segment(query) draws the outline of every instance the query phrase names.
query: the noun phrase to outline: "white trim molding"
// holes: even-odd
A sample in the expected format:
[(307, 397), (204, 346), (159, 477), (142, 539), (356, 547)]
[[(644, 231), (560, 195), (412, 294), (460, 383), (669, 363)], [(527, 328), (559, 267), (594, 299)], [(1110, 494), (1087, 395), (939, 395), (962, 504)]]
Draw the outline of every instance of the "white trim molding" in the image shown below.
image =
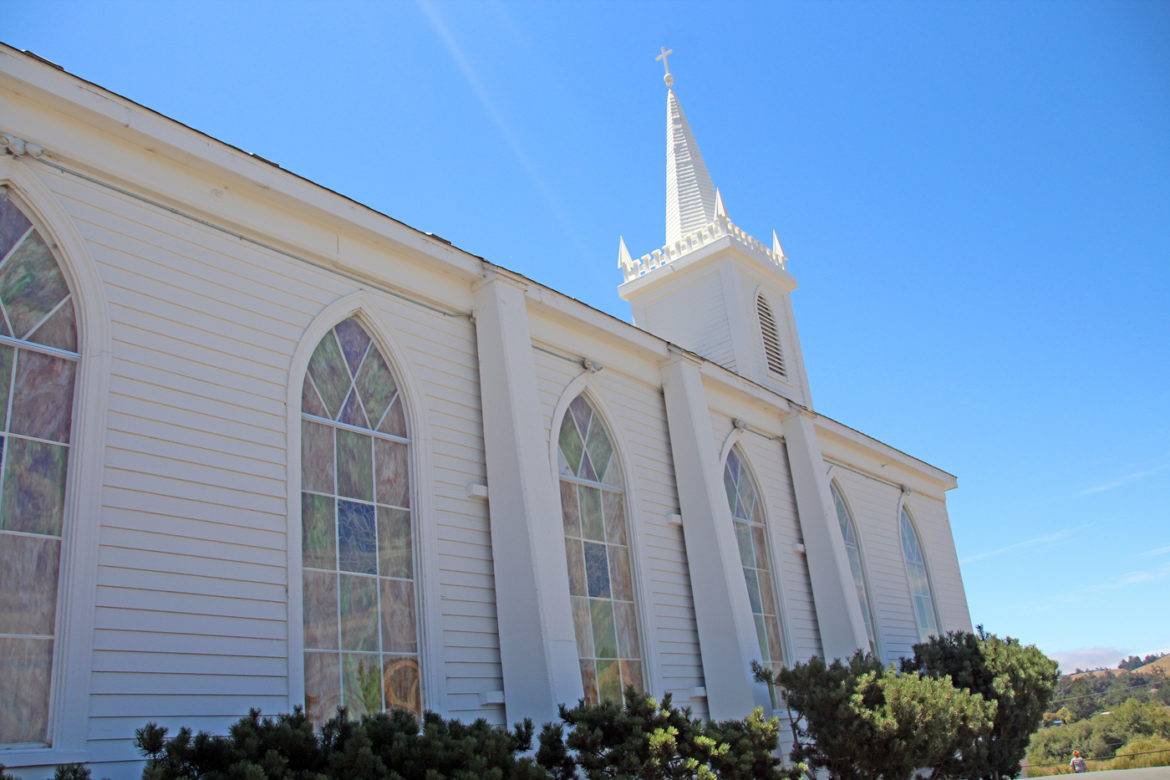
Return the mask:
[(578, 701), (583, 693), (572, 614), (563, 535), (558, 486), (549, 476), (528, 311), (523, 282), (502, 274), (491, 273), (475, 289), (475, 325), (485, 451), (497, 622), (507, 721), (531, 718), (538, 723), (555, 717), (559, 704)]
[(750, 663), (758, 657), (758, 641), (731, 516), (723, 483), (699, 362), (680, 353), (662, 367), (664, 397), (695, 612), (709, 715), (712, 719), (739, 718), (756, 706), (771, 708), (771, 698), (765, 686), (753, 680)]
[(50, 747), (0, 749), (0, 763), (13, 768), (88, 760), (88, 723), (93, 650), (99, 526), (111, 352), (111, 325), (103, 281), (83, 239), (46, 184), (24, 159), (0, 157), (0, 181), (21, 205), (52, 248), (69, 284), (78, 312), (79, 363), (75, 389), (66, 493), (63, 548), (61, 553), (56, 632), (50, 702)]

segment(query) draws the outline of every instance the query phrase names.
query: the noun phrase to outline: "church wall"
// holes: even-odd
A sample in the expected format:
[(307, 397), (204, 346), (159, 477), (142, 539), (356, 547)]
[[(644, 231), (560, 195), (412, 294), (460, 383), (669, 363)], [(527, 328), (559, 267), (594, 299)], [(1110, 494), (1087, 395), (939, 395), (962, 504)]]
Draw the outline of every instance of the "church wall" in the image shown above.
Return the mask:
[[(165, 724), (219, 729), (254, 705), (272, 713), (288, 709), (285, 402), (289, 361), (305, 327), (329, 302), (359, 289), (358, 284), (72, 177), (51, 173), (45, 178), (85, 240), (105, 282), (113, 328), (108, 427), (99, 535), (94, 666), (89, 736), (94, 761), (136, 757), (131, 744), (133, 730), (149, 719)], [(467, 497), (466, 484), (485, 482), (474, 336), (469, 320), (431, 312), (397, 298), (376, 293), (371, 296), (404, 354), (394, 355), (416, 375), (426, 397), (410, 399), (430, 421), (430, 451), (432, 478), (415, 486), (432, 491), (433, 517), (439, 539), (438, 571), (447, 696), (426, 705), (459, 717), (502, 721), (502, 707), (480, 705), (480, 693), (502, 689), (486, 504)]]
[[(95, 626), (86, 754), (98, 776), (134, 776), (132, 732), (146, 722), (220, 730), (255, 705), (273, 713), (299, 703), (298, 680), (289, 680), (290, 621), (301, 618), (286, 589), (300, 569), (289, 565), (288, 467), (300, 459), (288, 446), (290, 365), (308, 327), (330, 304), (360, 291), (418, 392), (410, 400), (428, 433), (411, 444), (427, 461), (414, 483), (427, 499), (417, 521), (434, 531), (433, 551), (420, 560), (419, 584), (434, 588), (434, 621), (424, 611), (419, 620), (437, 648), (422, 659), (438, 680), (424, 706), (453, 717), (503, 722), (501, 667), (488, 504), (467, 489), (487, 482), (475, 332), (470, 318), (472, 281), (487, 268), (480, 261), (317, 189), (245, 155), (168, 124), (150, 150), (141, 140), (158, 117), (117, 104), (135, 122), (91, 123), (93, 105), (47, 108), (3, 90), (6, 130), (24, 131), (111, 188), (56, 170), (46, 162), (12, 159), (42, 180), (92, 257), (109, 307), (112, 343), (102, 482), (97, 495)], [(705, 715), (704, 680), (692, 587), (705, 576), (688, 568), (661, 376), (674, 348), (533, 282), (527, 292), (540, 404), (552, 463), (552, 418), (564, 396), (587, 386), (608, 418), (627, 470), (643, 633), (652, 687)], [(724, 453), (735, 417), (768, 434), (736, 433), (766, 501), (771, 544), (780, 574), (788, 651), (798, 661), (822, 649), (807, 561), (796, 549), (802, 538), (787, 450), (778, 435), (785, 402), (713, 365), (702, 366), (717, 451)], [(917, 637), (898, 540), (898, 486), (833, 465), (858, 522), (885, 658), (906, 654)], [(926, 464), (910, 464), (898, 478), (915, 488), (909, 500), (922, 537), (944, 628), (970, 628), (940, 480)], [(725, 291), (715, 270), (689, 289), (691, 309), (725, 317)], [(827, 456), (872, 470), (890, 451), (872, 440), (848, 448), (822, 438)], [(729, 327), (696, 333), (693, 347), (719, 363), (732, 361)], [(199, 223), (200, 218), (315, 260), (302, 261)], [(186, 149), (188, 166), (167, 157), (180, 142), (221, 156), (212, 164)], [(176, 213), (111, 189), (123, 186), (174, 206)], [(98, 89), (72, 87), (113, 114)], [(579, 365), (585, 355), (604, 366), (595, 374)], [(447, 315), (420, 304), (424, 301), (453, 311)], [(394, 284), (401, 297), (377, 289)]]
[[(636, 572), (646, 598), (640, 606), (646, 645), (654, 650), (649, 660), (652, 685), (656, 692), (671, 692), (677, 704), (690, 704), (698, 715), (705, 715), (705, 701), (692, 697), (695, 688), (704, 685), (701, 659), (682, 526), (670, 520), (679, 511), (664, 406), (660, 388), (610, 368), (591, 375), (576, 361), (537, 344), (534, 355), (541, 396), (542, 409), (551, 449), (553, 417), (561, 399), (587, 388), (613, 422), (612, 436), (635, 483), (629, 494), (636, 504), (630, 508), (630, 524), (637, 537)], [(548, 335), (552, 327), (533, 327)], [(604, 353), (604, 345), (595, 345), (599, 355)], [(550, 479), (553, 472), (550, 452)]]

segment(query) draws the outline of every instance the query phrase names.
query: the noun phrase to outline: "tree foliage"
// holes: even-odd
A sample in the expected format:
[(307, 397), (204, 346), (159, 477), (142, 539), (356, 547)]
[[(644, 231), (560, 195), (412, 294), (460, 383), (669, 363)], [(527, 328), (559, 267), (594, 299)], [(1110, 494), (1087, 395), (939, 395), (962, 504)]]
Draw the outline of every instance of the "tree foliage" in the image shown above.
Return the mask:
[(530, 758), (517, 758), (517, 753), (530, 749), (534, 730), (531, 721), (516, 725), (511, 732), (490, 725), (481, 719), (469, 724), (427, 713), (421, 726), (413, 714), (400, 711), (367, 716), (351, 721), (343, 708), (318, 733), (300, 708), (292, 713), (263, 718), (257, 709), (233, 725), (226, 736), (192, 732), (185, 727), (169, 739), (167, 730), (151, 723), (136, 732), (138, 748), (148, 759), (143, 780), (179, 780), (187, 777), (208, 780), (315, 780), (319, 778), (345, 778), (349, 780), (469, 780), (525, 780), (547, 777)]
[(689, 709), (673, 708), (669, 695), (659, 702), (629, 688), (624, 706), (608, 703), (561, 708), (561, 722), (544, 726), (535, 757), (522, 755), (532, 748), (534, 728), (529, 720), (508, 731), (479, 720), (469, 725), (427, 713), (421, 723), (411, 714), (399, 711), (349, 720), (343, 708), (318, 733), (300, 708), (291, 714), (263, 717), (255, 710), (232, 726), (225, 736), (183, 729), (170, 736), (167, 730), (150, 722), (136, 733), (137, 746), (148, 759), (143, 780), (324, 780), (329, 777), (350, 780), (520, 780), (584, 778), (645, 778), (649, 780), (684, 778), (743, 780), (750, 778), (796, 779), (796, 773), (783, 770), (775, 754), (780, 721), (758, 709), (743, 720), (711, 723), (692, 718)]
[[(1043, 729), (1034, 735), (1028, 750), (1029, 765), (1048, 765), (1066, 762), (1074, 749), (1080, 749), (1088, 758), (1102, 760), (1114, 758), (1117, 754), (1129, 752), (1120, 748), (1136, 739), (1155, 737), (1170, 740), (1170, 710), (1160, 703), (1139, 701), (1131, 699), (1112, 710), (1099, 713), (1081, 721)], [(1161, 763), (1166, 763), (1170, 756), (1161, 756)]]
[(754, 778), (781, 778), (795, 776), (782, 770), (774, 752), (778, 743), (779, 719), (765, 716), (759, 707), (742, 721), (705, 722), (692, 718), (690, 710), (673, 707), (669, 693), (660, 702), (629, 687), (623, 706), (610, 702), (559, 709), (563, 725), (549, 725), (541, 732), (537, 761), (552, 777), (565, 780), (582, 775), (588, 778), (643, 778), (647, 780), (669, 780), (688, 778), (736, 780)]
[[(793, 780), (823, 776), (839, 780), (904, 780), (925, 769), (935, 778), (998, 779), (1014, 776), (1028, 735), (1040, 722), (1055, 683), (1055, 665), (1034, 648), (980, 633), (947, 635), (916, 646), (914, 658), (888, 668), (865, 652), (829, 664), (817, 657), (778, 672), (753, 664), (758, 679), (780, 693), (788, 711), (793, 746), (786, 765), (776, 755), (782, 721), (758, 708), (742, 720), (712, 722), (694, 718), (689, 708), (676, 708), (668, 694), (660, 701), (627, 688), (624, 705), (610, 702), (559, 708), (560, 721), (543, 726), (535, 754), (531, 754), (535, 729), (529, 720), (507, 730), (479, 720), (469, 724), (428, 713), (421, 720), (402, 710), (350, 720), (343, 708), (318, 731), (302, 711), (263, 718), (256, 709), (219, 735), (180, 729), (174, 734), (151, 722), (136, 732), (136, 745), (147, 758), (143, 780), (479, 780), (642, 778), (649, 780)], [(1156, 705), (1131, 702), (1104, 721), (1103, 715), (1073, 726), (1080, 730), (1046, 729), (1033, 746), (1039, 756), (1067, 754), (1072, 744), (1104, 754), (1136, 739), (1170, 739), (1170, 714)], [(60, 766), (56, 780), (88, 780), (87, 768)], [(13, 780), (0, 766), (0, 780)]]
[(1129, 699), (1170, 705), (1170, 686), (1162, 669), (1152, 669), (1139, 674), (1119, 673), (1113, 672), (1102, 674), (1063, 676), (1057, 683), (1052, 704), (1058, 706), (1059, 715), (1053, 715), (1066, 723), (1070, 723), (1088, 718), (1099, 712), (1113, 709)]
[(1119, 669), (1130, 671), (1134, 670), (1158, 660), (1166, 655), (1166, 653), (1152, 653), (1142, 657), (1132, 655), (1120, 661), (1118, 665)]
[(817, 657), (774, 675), (759, 666), (756, 671), (761, 680), (777, 682), (792, 714), (793, 760), (840, 780), (861, 780), (869, 778), (908, 778), (919, 768), (933, 768), (935, 777), (943, 776), (941, 769), (959, 750), (990, 730), (997, 706), (980, 695), (954, 686), (949, 678), (884, 668), (873, 656), (859, 652), (847, 662), (835, 661), (829, 665)]
[(916, 672), (940, 679), (948, 678), (954, 686), (980, 696), (984, 700), (995, 704), (994, 719), (986, 733), (976, 731), (967, 733), (954, 753), (937, 766), (937, 776), (972, 778), (1012, 778), (1017, 777), (1032, 734), (1041, 724), (1059, 677), (1057, 664), (1033, 646), (1023, 646), (1016, 639), (960, 632), (953, 632), (914, 646), (914, 658), (902, 660), (903, 672)]

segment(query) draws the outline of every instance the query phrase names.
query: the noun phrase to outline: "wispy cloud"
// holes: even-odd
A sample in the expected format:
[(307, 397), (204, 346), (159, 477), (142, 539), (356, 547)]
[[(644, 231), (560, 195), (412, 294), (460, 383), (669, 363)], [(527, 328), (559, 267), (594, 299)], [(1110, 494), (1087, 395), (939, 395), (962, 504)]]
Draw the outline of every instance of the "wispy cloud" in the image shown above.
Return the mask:
[(1170, 546), (1166, 546), (1145, 551), (1139, 554), (1138, 558), (1144, 558), (1157, 557), (1163, 555), (1170, 554)]
[(1082, 523), (1077, 526), (1060, 530), (1003, 546), (995, 549), (975, 554), (962, 559), (961, 564), (966, 565), (976, 562), (1009, 554), (1024, 549), (1047, 546), (1070, 539), (1094, 523)]
[(1059, 651), (1053, 651), (1046, 654), (1058, 662), (1061, 672), (1067, 674), (1078, 668), (1085, 669), (1091, 669), (1103, 667), (1113, 668), (1129, 654), (1130, 650), (1116, 647), (1098, 646)]
[(1031, 602), (1022, 602), (1013, 606), (1020, 611), (1035, 611), (1070, 605), (1083, 606), (1086, 597), (1107, 593), (1113, 593), (1130, 588), (1162, 581), (1170, 578), (1170, 561), (1157, 566), (1129, 571), (1091, 585), (1062, 592), (1050, 598)]
[(1156, 466), (1142, 469), (1121, 476), (1111, 480), (1082, 490), (1078, 495), (1084, 496), (1097, 494), (1113, 490), (1162, 472), (1170, 470), (1170, 463), (1163, 463)]
[(1128, 572), (1104, 583), (1098, 590), (1116, 590), (1125, 587), (1159, 581), (1170, 577), (1170, 562), (1159, 567)]
[(583, 260), (589, 255), (585, 245), (568, 213), (535, 163), (525, 149), (518, 134), (498, 107), (466, 55), (463, 48), (447, 25), (435, 3), (430, 0), (417, 0), (417, 4), (440, 39), (472, 92), (527, 176), (566, 235), (574, 245)]

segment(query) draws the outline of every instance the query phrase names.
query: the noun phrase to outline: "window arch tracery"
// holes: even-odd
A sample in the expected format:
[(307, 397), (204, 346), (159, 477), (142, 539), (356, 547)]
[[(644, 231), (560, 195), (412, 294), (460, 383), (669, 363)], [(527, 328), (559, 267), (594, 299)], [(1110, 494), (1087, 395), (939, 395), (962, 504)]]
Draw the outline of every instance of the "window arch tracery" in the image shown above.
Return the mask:
[(630, 554), (630, 539), (627, 526), (626, 493), (618, 457), (606, 426), (583, 394), (572, 400), (562, 420), (558, 435), (559, 481), (571, 603), (585, 698), (590, 704), (602, 700), (621, 702), (627, 685), (645, 690), (643, 655)]
[(926, 641), (933, 635), (939, 635), (939, 627), (936, 606), (925, 559), (917, 530), (907, 508), (903, 505), (900, 510), (900, 531), (901, 541), (915, 619), (921, 641)]
[(867, 632), (870, 652), (877, 654), (877, 645), (876, 634), (862, 560), (859, 535), (852, 515), (836, 482), (831, 482), (830, 486), (840, 527), (844, 542), (857, 595), (862, 612)]
[(301, 400), (302, 452), (302, 556), (305, 700), (309, 716), (320, 722), (331, 717), (337, 705), (344, 704), (352, 717), (398, 707), (421, 714), (422, 699), (409, 458), (410, 441), (401, 393), (383, 353), (356, 317), (349, 317), (327, 332), (312, 353), (303, 383)]
[(737, 447), (733, 447), (728, 453), (723, 474), (725, 490), (731, 511), (738, 548), (755, 624), (762, 665), (778, 671), (783, 666), (784, 658), (777, 587), (772, 569), (763, 502), (754, 479), (749, 472)]
[(49, 745), (49, 720), (60, 583), (62, 545), (68, 531), (65, 515), (66, 484), (73, 423), (73, 395), (79, 359), (77, 318), (71, 289), (50, 246), (4, 187), (0, 189), (0, 702), (0, 744)]

